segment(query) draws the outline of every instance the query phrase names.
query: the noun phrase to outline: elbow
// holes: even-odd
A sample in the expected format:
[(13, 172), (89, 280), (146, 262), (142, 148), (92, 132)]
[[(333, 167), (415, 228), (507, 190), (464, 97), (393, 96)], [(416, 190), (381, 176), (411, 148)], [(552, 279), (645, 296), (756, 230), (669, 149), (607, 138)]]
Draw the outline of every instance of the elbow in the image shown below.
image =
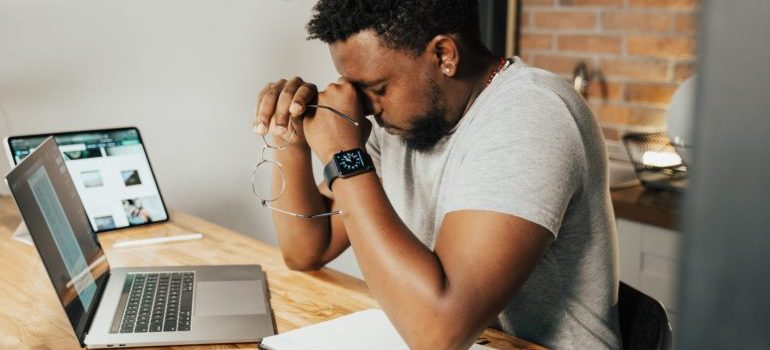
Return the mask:
[(443, 324), (443, 322), (438, 322), (432, 327), (428, 325), (418, 332), (413, 332), (411, 337), (405, 337), (410, 349), (419, 350), (434, 350), (438, 349), (445, 350), (465, 350), (469, 349), (479, 334), (477, 332), (452, 325)]
[(316, 271), (322, 268), (325, 265), (317, 259), (307, 258), (308, 257), (302, 258), (292, 257), (284, 255), (284, 262), (290, 270), (307, 272), (310, 271)]
[(427, 337), (423, 339), (416, 339), (412, 342), (409, 342), (409, 348), (415, 350), (435, 350), (439, 349), (444, 350), (468, 350), (472, 345), (474, 341), (454, 341), (449, 338), (433, 338)]

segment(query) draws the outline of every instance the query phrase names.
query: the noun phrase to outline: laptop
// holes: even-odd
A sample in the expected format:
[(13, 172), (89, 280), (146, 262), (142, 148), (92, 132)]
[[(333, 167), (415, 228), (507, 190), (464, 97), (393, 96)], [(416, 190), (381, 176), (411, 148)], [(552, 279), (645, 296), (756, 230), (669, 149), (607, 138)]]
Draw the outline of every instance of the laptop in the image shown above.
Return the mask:
[(9, 173), (6, 179), (57, 294), (81, 346), (101, 348), (247, 342), (257, 342), (275, 332), (264, 273), (258, 265), (145, 267), (111, 269), (90, 224), (75, 186), (67, 170), (64, 159), (53, 138), (49, 137), (31, 154)]
[(137, 226), (168, 221), (169, 217), (149, 160), (143, 141), (138, 129), (134, 127), (119, 128), (12, 136), (5, 139), (6, 153), (13, 168), (38, 147), (49, 135), (54, 137), (88, 216), (91, 226), (95, 232), (104, 232), (131, 226)]

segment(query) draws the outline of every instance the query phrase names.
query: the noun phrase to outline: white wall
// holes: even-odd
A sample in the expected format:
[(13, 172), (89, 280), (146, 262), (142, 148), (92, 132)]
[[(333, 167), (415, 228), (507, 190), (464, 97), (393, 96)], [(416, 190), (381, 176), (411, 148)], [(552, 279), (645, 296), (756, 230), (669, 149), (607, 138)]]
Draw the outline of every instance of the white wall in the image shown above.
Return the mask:
[[(135, 125), (142, 131), (163, 195), (170, 207), (186, 211), (272, 244), (276, 243), (269, 212), (258, 206), (250, 191), (249, 176), (262, 142), (250, 129), (255, 97), (265, 82), (298, 75), (322, 85), (337, 78), (325, 43), (306, 40), (305, 27), (313, 2), (309, 0), (47, 0), (0, 0), (0, 136), (57, 131)], [(349, 252), (332, 267), (360, 276), (352, 256)], [(1, 169), (4, 175), (9, 169), (3, 160)]]

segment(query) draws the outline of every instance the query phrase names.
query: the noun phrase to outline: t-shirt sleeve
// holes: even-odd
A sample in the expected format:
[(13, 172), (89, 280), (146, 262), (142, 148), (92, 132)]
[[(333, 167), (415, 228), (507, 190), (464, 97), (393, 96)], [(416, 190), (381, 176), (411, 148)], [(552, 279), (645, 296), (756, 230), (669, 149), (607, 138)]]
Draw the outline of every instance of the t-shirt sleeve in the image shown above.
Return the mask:
[(546, 228), (557, 237), (565, 213), (571, 199), (580, 186), (584, 161), (583, 146), (576, 122), (562, 100), (553, 91), (542, 89), (532, 89), (532, 91), (520, 91), (501, 104), (493, 105), (480, 113), (473, 123), (488, 123), (472, 129), (477, 131), (463, 138), (462, 152), (458, 162), (458, 170), (454, 171), (444, 213), (460, 210), (488, 210), (517, 216)]

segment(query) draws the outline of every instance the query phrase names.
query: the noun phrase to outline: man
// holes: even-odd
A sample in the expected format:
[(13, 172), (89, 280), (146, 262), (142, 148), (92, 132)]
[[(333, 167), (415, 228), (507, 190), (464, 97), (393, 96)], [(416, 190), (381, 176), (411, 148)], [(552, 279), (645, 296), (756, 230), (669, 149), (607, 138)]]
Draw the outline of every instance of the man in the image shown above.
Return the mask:
[[(380, 1), (320, 0), (308, 25), (309, 37), (327, 42), (340, 79), (322, 91), (298, 78), (268, 84), (259, 95), (254, 130), (260, 134), (271, 133), (275, 143), (290, 142), (289, 147), (275, 153), (285, 175), (285, 193), (272, 203), (276, 231), (287, 266), (301, 271), (320, 268), (351, 246), (370, 290), (406, 342), (412, 349), (467, 349), (487, 326), (494, 323), (506, 332), (555, 349), (620, 349), (617, 319), (617, 254), (615, 230), (607, 181), (606, 153), (599, 127), (583, 99), (559, 77), (527, 66), (517, 59), (507, 61), (493, 56), (479, 41), (477, 1)], [(326, 166), (326, 181), (316, 187), (311, 168), (311, 149)], [(326, 109), (307, 106), (314, 103), (330, 107), (361, 123), (358, 127)], [(339, 209), (342, 214), (309, 218), (290, 214), (309, 215), (327, 213)], [(276, 169), (273, 190), (279, 193), (282, 182)], [(364, 115), (372, 115), (379, 126), (372, 130)]]

